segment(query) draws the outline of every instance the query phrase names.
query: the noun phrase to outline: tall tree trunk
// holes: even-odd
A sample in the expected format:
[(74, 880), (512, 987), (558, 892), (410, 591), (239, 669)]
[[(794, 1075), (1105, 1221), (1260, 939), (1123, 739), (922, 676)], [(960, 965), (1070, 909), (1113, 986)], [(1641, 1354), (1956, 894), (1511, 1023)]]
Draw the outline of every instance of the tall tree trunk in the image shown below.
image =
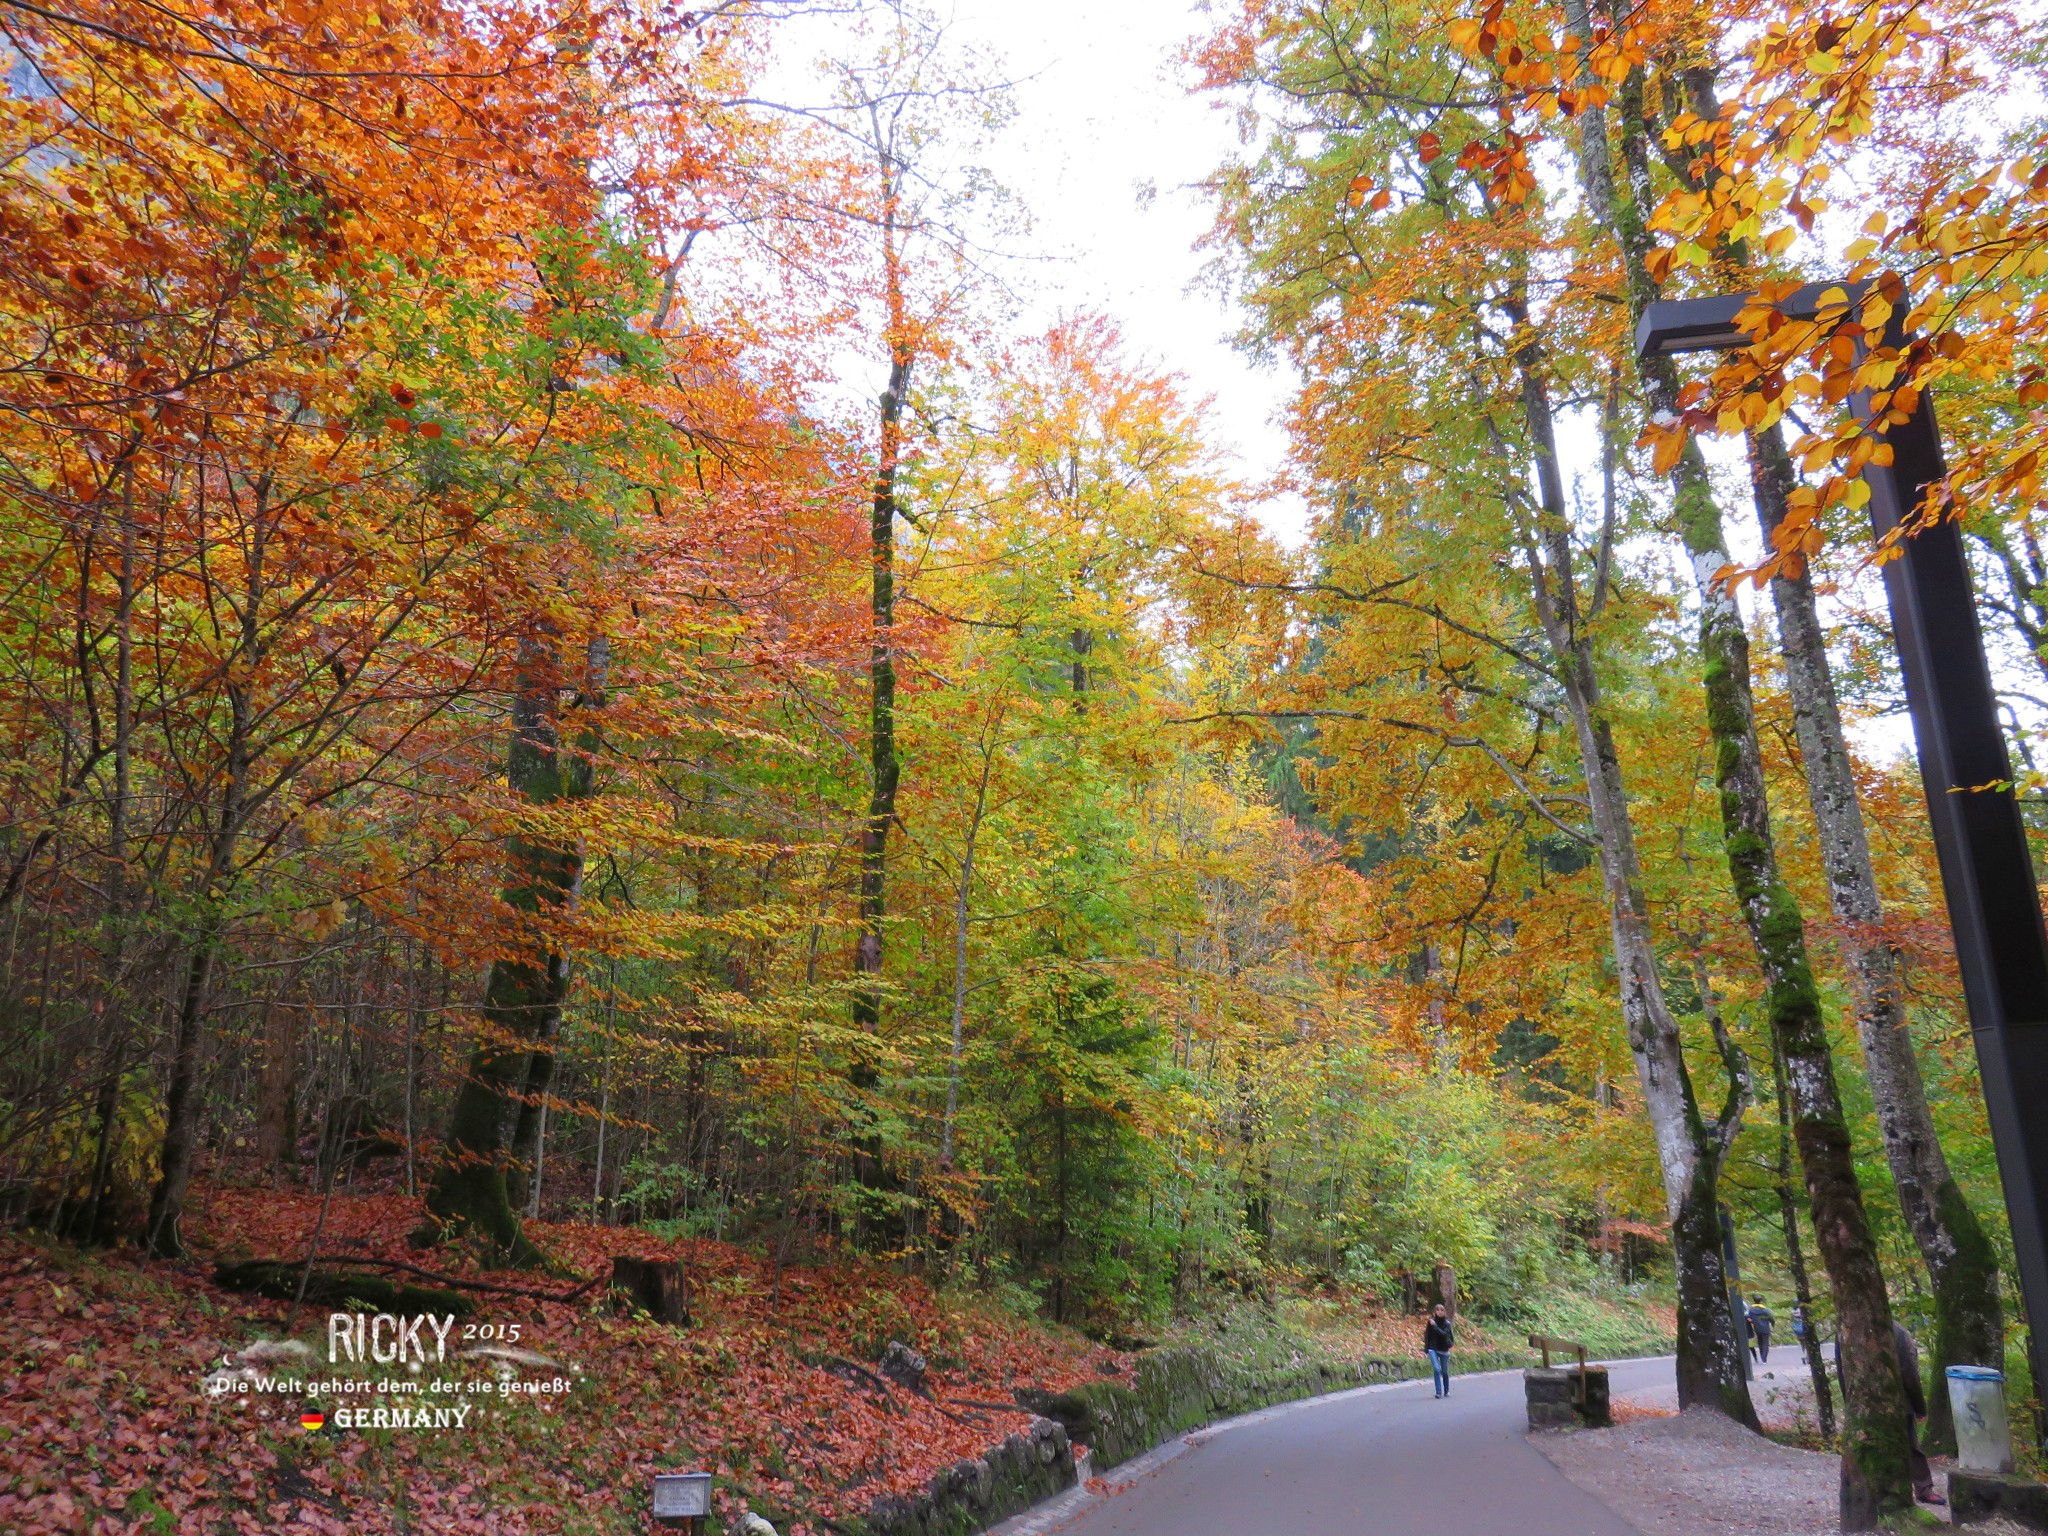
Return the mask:
[(896, 679), (893, 645), (894, 581), (894, 531), (901, 436), (901, 413), (911, 370), (909, 353), (893, 341), (889, 383), (880, 400), (880, 454), (872, 501), (870, 525), (871, 590), (870, 711), (870, 799), (861, 837), (859, 930), (854, 955), (854, 972), (862, 981), (855, 991), (854, 1023), (870, 1032), (879, 1026), (886, 901), (888, 834), (893, 823), (901, 770), (896, 749), (894, 710)]
[[(1884, 1515), (1912, 1507), (1905, 1402), (1892, 1345), (1889, 1301), (1861, 1193), (1798, 906), (1778, 868), (1754, 723), (1748, 645), (1739, 609), (1717, 574), (1730, 564), (1705, 462), (1695, 442), (1687, 441), (1671, 473), (1675, 521), (1689, 558), (1699, 596), (1702, 678), (1731, 883), (1763, 975), (1773, 1040), (1784, 1054), (1801, 1161), (1819, 1248), (1830, 1278), (1844, 1360), (1846, 1428), (1842, 1443), (1841, 1513), (1844, 1530), (1872, 1529)], [(1604, 108), (1582, 115), (1578, 163), (1589, 205), (1620, 246), (1631, 321), (1659, 296), (1648, 266), (1651, 243), (1644, 215), (1653, 197), (1641, 69), (1624, 79), (1616, 101), (1623, 178), (1616, 178)], [(1651, 412), (1675, 417), (1679, 381), (1668, 357), (1637, 358), (1638, 376)], [(1571, 0), (1568, 23), (1586, 22), (1583, 0)]]
[(950, 1169), (955, 1154), (955, 1131), (962, 1071), (968, 964), (968, 933), (971, 910), (971, 897), (979, 835), (986, 813), (989, 785), (997, 746), (991, 735), (984, 738), (982, 768), (977, 782), (976, 797), (965, 838), (955, 902), (953, 977), (947, 1086), (941, 1143), (940, 1165)]
[[(893, 639), (895, 594), (894, 528), (897, 514), (903, 414), (916, 355), (902, 281), (897, 178), (902, 170), (879, 132), (875, 144), (882, 205), (881, 228), (888, 380), (879, 400), (878, 455), (870, 509), (870, 639), (869, 801), (860, 836), (858, 929), (853, 956), (854, 989), (851, 1016), (859, 1039), (848, 1072), (852, 1086), (866, 1094), (881, 1085), (878, 1055), (867, 1043), (878, 1034), (881, 1021), (887, 891), (888, 840), (895, 818), (900, 775), (894, 709), (897, 680)], [(853, 1172), (858, 1182), (870, 1191), (885, 1192), (890, 1184), (882, 1142), (869, 1111), (855, 1110)], [(892, 1231), (897, 1224), (864, 1210), (860, 1224), (872, 1236)]]
[[(144, 1237), (145, 1250), (161, 1258), (183, 1257), (185, 1251), (180, 1226), (200, 1131), (199, 1082), (204, 1017), (224, 920), (224, 885), (230, 881), (246, 811), (250, 701), (241, 686), (227, 688), (230, 721), (224, 786), (203, 877), (197, 932), (188, 955), (175, 1024), (159, 1180), (152, 1196)], [(251, 597), (245, 609), (244, 659), (255, 656), (256, 603)]]
[(136, 592), (137, 531), (133, 495), (133, 459), (122, 465), (123, 505), (115, 622), (116, 660), (114, 687), (114, 791), (109, 811), (109, 912), (111, 935), (105, 962), (105, 1015), (111, 1038), (106, 1041), (106, 1062), (95, 1105), (96, 1148), (82, 1228), (91, 1241), (104, 1237), (121, 1109), (120, 1088), (128, 1063), (134, 1001), (129, 994), (128, 966), (133, 922), (128, 819), (132, 787), (133, 690), (133, 614)]
[[(499, 1257), (522, 1266), (538, 1262), (539, 1254), (525, 1238), (510, 1194), (504, 1133), (509, 1101), (531, 1077), (536, 1045), (553, 1038), (568, 988), (568, 963), (545, 919), (573, 904), (580, 882), (583, 855), (578, 844), (537, 841), (516, 833), (507, 839), (509, 879), (502, 896), (506, 905), (527, 920), (518, 952), (492, 962), (481, 1011), (484, 1027), (453, 1108), (443, 1154), (425, 1202), (429, 1221), (415, 1236), (423, 1244), (460, 1229), (481, 1234)], [(596, 726), (588, 726), (579, 752), (562, 750), (558, 701), (562, 684), (558, 652), (549, 640), (537, 636), (523, 645), (515, 687), (507, 780), (523, 801), (539, 806), (587, 796), (594, 786), (590, 754)], [(586, 685), (581, 698), (594, 709), (602, 694)]]
[(551, 1090), (556, 1059), (555, 1042), (559, 1035), (561, 1011), (558, 1007), (546, 1022), (527, 1061), (524, 1082), (516, 1095), (517, 1107), (507, 1166), (507, 1199), (515, 1209), (530, 1212), (532, 1184), (540, 1162), (548, 1096)]
[(1812, 1290), (1799, 1229), (1799, 1209), (1793, 1193), (1791, 1111), (1786, 1085), (1783, 1052), (1773, 1048), (1773, 1077), (1779, 1132), (1773, 1179), (1779, 1204), (1788, 1266), (1794, 1282), (1796, 1307), (1802, 1320), (1801, 1341), (1814, 1390), (1819, 1427), (1823, 1436), (1832, 1442), (1835, 1432), (1833, 1395), (1812, 1310)]
[(1884, 1515), (1911, 1507), (1904, 1399), (1892, 1345), (1889, 1300), (1865, 1209), (1799, 908), (1777, 865), (1750, 689), (1748, 645), (1737, 608), (1714, 576), (1729, 563), (1702, 462), (1679, 477), (1679, 519), (1698, 582), (1702, 607), (1701, 638), (1707, 721), (1715, 749), (1724, 843), (1731, 882), (1766, 985), (1765, 1005), (1776, 1047), (1783, 1054), (1801, 1163), (1818, 1245), (1830, 1278), (1844, 1358), (1846, 1414), (1842, 1469), (1842, 1519), (1845, 1530), (1873, 1529)]
[(296, 1180), (298, 1123), (297, 1086), (299, 1040), (298, 1013), (295, 1007), (273, 1001), (266, 1011), (259, 1088), (257, 1135), (257, 1154), (273, 1178), (282, 1175), (288, 1184)]
[[(1929, 1276), (1934, 1303), (1936, 1380), (1949, 1364), (2004, 1366), (2003, 1319), (1995, 1249), (1952, 1174), (1932, 1119), (1908, 1024), (1898, 953), (1882, 931), (1884, 915), (1811, 579), (1803, 569), (1779, 572), (1771, 581), (1799, 745), (1834, 917), (1840, 927), (1855, 1015), (1879, 1126), (1900, 1204)], [(1749, 440), (1758, 513), (1767, 547), (1787, 511), (1795, 474), (1776, 427)], [(1929, 1449), (1954, 1451), (1954, 1430), (1946, 1392), (1929, 1393)]]
[[(1751, 1428), (1758, 1427), (1743, 1364), (1743, 1342), (1732, 1324), (1720, 1236), (1718, 1188), (1719, 1170), (1743, 1108), (1745, 1080), (1730, 1062), (1730, 1095), (1719, 1119), (1710, 1125), (1700, 1112), (1677, 1024), (1662, 987), (1620, 757), (1605, 709), (1590, 635), (1581, 611), (1548, 391), (1541, 376), (1539, 348), (1531, 339), (1519, 356), (1526, 426), (1536, 459), (1540, 492), (1539, 525), (1527, 553), (1537, 610), (1567, 703), (1582, 760), (1597, 854), (1609, 908), (1610, 932), (1630, 1047), (1659, 1156), (1669, 1216), (1677, 1282), (1677, 1384), (1681, 1407), (1710, 1407)], [(1526, 332), (1526, 312), (1514, 316)]]
[[(559, 1004), (536, 1024), (539, 1030), (528, 1065), (523, 1091), (518, 1095), (518, 1107), (507, 1171), (508, 1199), (515, 1209), (526, 1209), (530, 1203), (530, 1182), (540, 1163), (549, 1096), (556, 1067), (556, 1041), (560, 1033), (562, 1014)], [(572, 757), (565, 766), (564, 798), (586, 798), (595, 791), (594, 762), (600, 743), (597, 721), (606, 700), (610, 655), (609, 640), (597, 634), (587, 644), (581, 681), (573, 704), (582, 726), (572, 744)], [(577, 878), (580, 882), (580, 853)]]
[(156, 1257), (181, 1258), (185, 1251), (179, 1227), (199, 1132), (198, 1073), (202, 1044), (201, 1029), (218, 939), (216, 915), (209, 910), (189, 955), (174, 1028), (170, 1075), (166, 1097), (166, 1128), (160, 1156), (160, 1176), (152, 1195), (144, 1239), (145, 1250)]

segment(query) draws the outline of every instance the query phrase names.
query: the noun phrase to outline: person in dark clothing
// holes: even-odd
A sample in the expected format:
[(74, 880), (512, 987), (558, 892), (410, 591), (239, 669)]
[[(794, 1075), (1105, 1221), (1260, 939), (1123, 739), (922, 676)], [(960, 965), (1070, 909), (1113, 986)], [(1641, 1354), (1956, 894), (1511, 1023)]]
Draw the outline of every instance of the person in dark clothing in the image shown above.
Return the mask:
[(1909, 1470), (1916, 1500), (1923, 1503), (1939, 1502), (1933, 1483), (1931, 1466), (1917, 1439), (1917, 1423), (1928, 1416), (1928, 1407), (1919, 1366), (1917, 1344), (1903, 1324), (1893, 1320), (1893, 1335), (1895, 1352), (1908, 1409), (1907, 1429)]
[(1450, 1389), (1449, 1359), (1454, 1342), (1453, 1326), (1445, 1305), (1437, 1304), (1426, 1322), (1423, 1339), (1423, 1348), (1430, 1361), (1436, 1397), (1440, 1399), (1448, 1396)]
[[(1908, 1467), (1915, 1498), (1924, 1504), (1945, 1502), (1934, 1488), (1931, 1466), (1925, 1453), (1918, 1443), (1917, 1424), (1929, 1414), (1920, 1370), (1917, 1343), (1903, 1324), (1894, 1319), (1892, 1329), (1895, 1355), (1907, 1408)], [(1831, 1347), (1835, 1377), (1840, 1390), (1847, 1391), (1842, 1365), (1841, 1340), (1837, 1337)]]
[(1758, 1302), (1752, 1302), (1746, 1312), (1752, 1339), (1752, 1347), (1756, 1360), (1760, 1363), (1767, 1363), (1774, 1318), (1768, 1308)]

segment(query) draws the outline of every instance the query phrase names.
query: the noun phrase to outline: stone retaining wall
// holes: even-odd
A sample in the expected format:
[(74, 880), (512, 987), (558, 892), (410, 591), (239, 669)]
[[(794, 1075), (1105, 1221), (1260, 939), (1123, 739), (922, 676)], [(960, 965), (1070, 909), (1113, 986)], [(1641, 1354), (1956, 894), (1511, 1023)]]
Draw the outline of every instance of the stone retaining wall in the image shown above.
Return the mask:
[(1011, 1434), (981, 1457), (960, 1461), (934, 1475), (926, 1491), (909, 1498), (893, 1496), (877, 1501), (856, 1528), (865, 1536), (970, 1536), (1075, 1485), (1076, 1469), (1073, 1446), (1066, 1429), (1051, 1419), (1039, 1418), (1027, 1434)]
[[(1425, 1359), (1368, 1358), (1356, 1361), (1304, 1363), (1280, 1367), (1250, 1367), (1203, 1345), (1152, 1350), (1138, 1357), (1133, 1383), (1105, 1379), (1028, 1403), (1041, 1416), (1028, 1435), (1013, 1434), (981, 1457), (962, 1461), (936, 1474), (923, 1494), (879, 1500), (857, 1526), (861, 1536), (971, 1536), (1072, 1486), (1076, 1479), (1074, 1444), (1086, 1445), (1097, 1472), (1139, 1455), (1177, 1434), (1256, 1409), (1356, 1387), (1427, 1375)], [(1517, 1367), (1526, 1361), (1526, 1350), (1464, 1351), (1454, 1357), (1459, 1373)]]

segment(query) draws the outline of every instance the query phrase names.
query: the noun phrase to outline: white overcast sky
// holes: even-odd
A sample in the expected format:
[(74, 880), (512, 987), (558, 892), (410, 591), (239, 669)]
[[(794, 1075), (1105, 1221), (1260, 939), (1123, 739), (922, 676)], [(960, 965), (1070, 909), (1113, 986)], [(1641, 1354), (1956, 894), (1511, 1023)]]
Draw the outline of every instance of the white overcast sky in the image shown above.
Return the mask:
[[(1210, 441), (1233, 457), (1242, 478), (1261, 483), (1281, 468), (1287, 445), (1276, 418), (1292, 388), (1283, 370), (1253, 365), (1228, 343), (1238, 320), (1226, 302), (1194, 285), (1205, 260), (1193, 247), (1209, 223), (1201, 197), (1191, 188), (1235, 148), (1229, 117), (1189, 94), (1176, 58), (1182, 44), (1202, 29), (1203, 18), (1188, 0), (941, 0), (952, 40), (994, 59), (1014, 84), (1015, 119), (980, 158), (1030, 213), (1033, 229), (1018, 251), (1033, 258), (1010, 269), (1027, 309), (1019, 318), (1025, 330), (1041, 330), (1061, 314), (1088, 310), (1112, 316), (1142, 358), (1185, 377), (1190, 396), (1212, 398)], [(1296, 500), (1276, 500), (1264, 509), (1269, 527), (1293, 544), (1303, 533), (1306, 511)], [(1140, 187), (1150, 184), (1157, 196), (1141, 200)]]
[[(1254, 365), (1227, 340), (1240, 321), (1227, 302), (1196, 282), (1205, 257), (1194, 247), (1210, 223), (1205, 201), (1193, 187), (1236, 148), (1231, 116), (1189, 93), (1177, 52), (1205, 21), (1186, 0), (956, 0), (956, 26), (1008, 60), (1016, 86), (1018, 118), (992, 150), (993, 169), (1030, 207), (1036, 245), (1052, 258), (1033, 284), (1048, 321), (1056, 309), (1097, 309), (1115, 317), (1142, 352), (1187, 377), (1192, 394), (1213, 396), (1212, 435), (1257, 480), (1279, 469), (1287, 444), (1277, 417), (1293, 385), (1282, 369)], [(1301, 532), (1301, 508), (1276, 504), (1268, 519), (1291, 540)]]

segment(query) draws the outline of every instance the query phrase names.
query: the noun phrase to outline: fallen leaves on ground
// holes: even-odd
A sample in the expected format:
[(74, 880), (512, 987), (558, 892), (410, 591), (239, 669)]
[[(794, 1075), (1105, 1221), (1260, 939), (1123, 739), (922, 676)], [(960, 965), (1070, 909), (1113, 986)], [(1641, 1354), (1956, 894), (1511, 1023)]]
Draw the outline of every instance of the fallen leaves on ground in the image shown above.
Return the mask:
[[(570, 1278), (462, 1270), (455, 1256), (407, 1249), (419, 1203), (399, 1196), (336, 1196), (320, 1229), (323, 1260), (386, 1258), (478, 1279), (563, 1290), (608, 1271), (614, 1255), (679, 1260), (691, 1286), (693, 1323), (682, 1330), (611, 1315), (599, 1287), (570, 1305), (479, 1293), (475, 1323), (520, 1326), (519, 1344), (581, 1373), (563, 1398), (484, 1396), (464, 1429), (299, 1429), (299, 1400), (205, 1396), (200, 1383), (233, 1350), (281, 1331), (288, 1304), (223, 1291), (209, 1281), (214, 1257), (303, 1258), (320, 1217), (317, 1195), (216, 1187), (199, 1193), (191, 1265), (140, 1262), (131, 1253), (87, 1254), (0, 1235), (0, 1306), (13, 1321), (0, 1356), (0, 1446), (9, 1470), (0, 1488), (0, 1528), (21, 1534), (174, 1532), (563, 1533), (642, 1531), (651, 1476), (658, 1471), (713, 1470), (722, 1511), (759, 1508), (794, 1536), (865, 1510), (877, 1497), (921, 1489), (936, 1471), (1028, 1426), (1030, 1414), (993, 1407), (1024, 1385), (1054, 1390), (1130, 1369), (1128, 1356), (973, 1302), (938, 1293), (922, 1281), (858, 1258), (787, 1267), (731, 1244), (575, 1223), (532, 1223), (527, 1230)], [(927, 1354), (931, 1400), (895, 1386), (856, 1385), (825, 1368), (834, 1359), (870, 1364), (890, 1337)], [(317, 1351), (308, 1371), (327, 1375), (326, 1314), (302, 1311), (293, 1332)]]

